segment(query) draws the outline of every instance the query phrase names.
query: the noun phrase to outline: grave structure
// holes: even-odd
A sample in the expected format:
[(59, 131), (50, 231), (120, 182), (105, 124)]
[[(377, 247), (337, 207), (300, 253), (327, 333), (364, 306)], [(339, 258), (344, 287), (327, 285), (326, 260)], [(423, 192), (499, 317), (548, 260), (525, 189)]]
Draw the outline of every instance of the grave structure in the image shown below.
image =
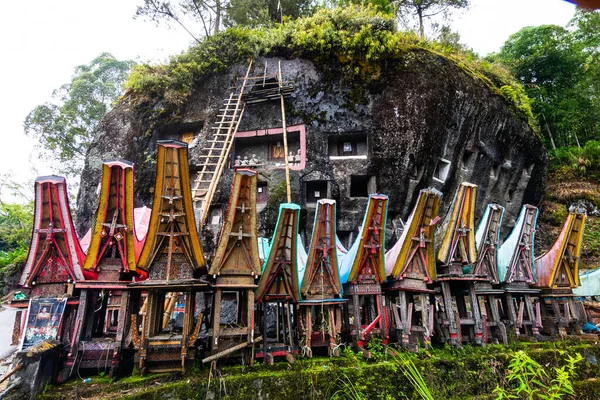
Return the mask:
[(433, 332), (433, 311), (432, 296), (436, 291), (431, 287), (436, 278), (434, 246), (434, 241), (436, 226), (440, 219), (438, 215), (440, 203), (442, 197), (442, 193), (432, 188), (421, 190), (413, 211), (406, 222), (401, 236), (397, 243), (386, 253), (386, 275), (388, 275), (388, 284), (384, 287), (389, 301), (391, 324), (395, 329), (397, 340), (405, 349), (417, 350), (419, 344), (425, 345), (430, 343)]
[(363, 222), (356, 240), (344, 257), (340, 271), (340, 277), (344, 290), (344, 295), (352, 300), (349, 306), (350, 326), (353, 344), (369, 356), (365, 348), (366, 343), (372, 335), (379, 336), (384, 344), (388, 344), (389, 336), (389, 319), (381, 286), (386, 281), (384, 248), (385, 240), (385, 228), (387, 216), (388, 196), (381, 194), (370, 194)]
[(298, 353), (297, 318), (295, 311), (295, 306), (300, 299), (299, 274), (304, 268), (299, 260), (299, 249), (302, 245), (299, 239), (298, 230), (300, 207), (292, 203), (284, 203), (280, 205), (278, 219), (275, 228), (269, 252), (262, 269), (262, 275), (259, 281), (255, 296), (260, 315), (260, 327), (262, 332), (263, 340), (256, 353), (256, 358), (264, 358), (265, 362), (272, 364), (275, 356), (285, 356), (293, 361), (293, 356)]
[[(132, 335), (139, 367), (143, 372), (176, 371), (185, 371), (187, 361), (194, 359), (194, 348), (202, 325), (204, 312), (204, 293), (209, 289), (208, 282), (201, 277), (206, 274), (205, 262), (198, 238), (193, 210), (187, 158), (187, 144), (177, 141), (158, 141), (156, 181), (149, 230), (137, 266), (141, 274), (147, 275), (147, 280), (130, 284), (133, 291), (131, 310), (139, 309), (142, 321), (138, 321), (138, 314), (132, 314)], [(146, 297), (142, 305), (143, 293)]]
[(340, 282), (338, 244), (336, 232), (336, 204), (334, 200), (322, 199), (317, 202), (317, 207), (305, 271), (300, 285), (302, 298), (298, 303), (300, 315), (299, 319), (300, 335), (304, 343), (303, 349), (306, 355), (312, 357), (314, 347), (327, 347), (330, 355), (339, 356), (338, 346), (340, 342), (342, 331), (346, 329), (346, 322), (343, 318), (347, 300), (342, 298), (342, 287)]
[(448, 215), (441, 245), (437, 255), (437, 278), (442, 290), (442, 297), (438, 299), (438, 323), (442, 339), (455, 346), (461, 346), (464, 335), (468, 341), (478, 344), (484, 344), (487, 331), (475, 289), (475, 282), (479, 281), (484, 282), (490, 279), (484, 275), (475, 275), (473, 268), (477, 260), (474, 226), (474, 209), (476, 202), (477, 185), (463, 182), (460, 186), (454, 201), (454, 205)]
[[(81, 321), (76, 318), (79, 301), (73, 282), (96, 278), (95, 274), (82, 269), (85, 256), (82, 250), (73, 225), (69, 206), (66, 181), (64, 177), (54, 176), (43, 176), (36, 179), (34, 188), (35, 194), (33, 229), (28, 256), (18, 283), (20, 287), (30, 290), (29, 302), (24, 300), (12, 302), (11, 306), (26, 309), (28, 314), (22, 324), (20, 349), (24, 349), (46, 340), (58, 340), (66, 344), (60, 358), (61, 364), (74, 346), (76, 338), (73, 333), (77, 330)], [(70, 374), (70, 370), (62, 369), (58, 376), (59, 381), (65, 380)], [(23, 314), (18, 312), (16, 318), (21, 319)]]
[(586, 321), (586, 315), (582, 303), (573, 293), (573, 289), (579, 287), (579, 258), (586, 216), (585, 212), (572, 206), (558, 237), (550, 249), (544, 254), (535, 259), (535, 265), (537, 277), (536, 287), (541, 289), (540, 295), (542, 322), (545, 333), (565, 335), (569, 333), (582, 334), (581, 327)]
[(123, 349), (128, 353), (128, 344), (126, 340), (130, 333), (129, 300), (130, 291), (128, 286), (134, 279), (143, 280), (146, 276), (144, 272), (137, 269), (137, 261), (143, 245), (150, 213), (150, 209), (143, 207), (134, 212), (134, 165), (128, 161), (114, 160), (104, 162), (98, 208), (93, 228), (85, 237), (90, 239), (83, 270), (95, 275), (93, 280), (77, 280), (74, 287), (80, 291), (74, 345), (68, 356), (67, 365), (77, 370), (93, 368), (99, 370), (108, 370), (112, 377), (119, 366)]
[[(256, 210), (257, 172), (240, 168), (235, 170), (229, 202), (217, 249), (208, 273), (214, 280), (213, 286), (214, 291), (210, 337), (210, 353), (217, 354), (240, 344), (253, 345), (255, 329), (254, 309), (255, 305), (254, 296), (257, 280), (261, 274), (256, 227)], [(226, 313), (222, 313), (222, 304), (230, 310)], [(233, 305), (235, 310), (230, 309)]]
[(540, 305), (536, 300), (540, 290), (532, 287), (536, 281), (534, 258), (534, 239), (538, 210), (535, 206), (523, 205), (519, 216), (512, 231), (498, 251), (498, 269), (502, 287), (504, 291), (504, 318), (517, 339), (523, 337), (532, 339), (538, 337), (541, 326), (540, 311)]

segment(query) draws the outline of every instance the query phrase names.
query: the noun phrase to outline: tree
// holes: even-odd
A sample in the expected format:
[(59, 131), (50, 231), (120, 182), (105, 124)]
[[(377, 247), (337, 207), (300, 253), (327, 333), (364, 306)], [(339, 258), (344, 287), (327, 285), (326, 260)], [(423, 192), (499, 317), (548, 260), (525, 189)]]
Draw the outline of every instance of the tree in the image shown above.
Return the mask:
[(545, 25), (536, 27), (527, 27), (512, 35), (503, 46), (499, 54), (491, 57), (505, 64), (524, 86), (528, 95), (533, 101), (533, 111), (538, 117), (543, 132), (553, 148), (560, 146), (580, 146), (580, 136), (586, 140), (594, 138), (598, 131), (598, 107), (593, 105), (598, 93), (598, 87), (589, 82), (591, 69), (586, 66), (590, 56), (585, 50), (585, 44), (578, 38), (578, 34), (556, 25)]
[[(197, 43), (201, 42), (200, 37), (218, 33), (221, 27), (221, 21), (224, 15), (225, 10), (224, 5), (224, 0), (184, 0), (174, 5), (171, 1), (145, 0), (143, 5), (137, 7), (135, 17), (142, 17), (147, 18), (158, 24), (163, 21), (170, 22), (174, 22), (186, 31)], [(203, 35), (199, 35), (192, 32), (193, 28), (189, 27), (190, 21), (187, 20), (190, 19), (192, 24), (197, 23), (201, 23), (203, 30)]]
[(95, 130), (100, 120), (106, 113), (113, 102), (122, 92), (122, 85), (134, 63), (130, 61), (119, 61), (108, 53), (103, 53), (88, 64), (77, 66), (70, 82), (53, 91), (52, 97), (53, 101), (39, 105), (29, 113), (24, 122), (25, 133), (39, 140), (37, 145), (53, 159), (60, 163), (59, 170), (63, 173), (70, 174), (79, 174), (81, 167), (81, 163), (89, 146), (95, 135)]
[[(310, 13), (313, 3), (309, 0), (182, 0), (177, 3), (168, 0), (164, 1), (156, 0), (143, 0), (143, 4), (137, 8), (136, 17), (143, 17), (157, 23), (165, 22), (170, 23), (175, 23), (185, 30), (198, 44), (202, 38), (218, 33), (223, 26), (246, 26), (253, 27), (270, 25), (275, 22), (281, 22), (283, 16), (294, 19)], [(196, 24), (200, 26), (200, 30), (196, 28)]]
[(416, 17), (418, 25), (418, 30), (421, 37), (425, 38), (424, 25), (424, 20), (441, 14), (447, 14), (452, 9), (464, 9), (468, 8), (470, 4), (470, 0), (397, 0), (396, 5), (398, 14), (401, 18), (412, 17)]

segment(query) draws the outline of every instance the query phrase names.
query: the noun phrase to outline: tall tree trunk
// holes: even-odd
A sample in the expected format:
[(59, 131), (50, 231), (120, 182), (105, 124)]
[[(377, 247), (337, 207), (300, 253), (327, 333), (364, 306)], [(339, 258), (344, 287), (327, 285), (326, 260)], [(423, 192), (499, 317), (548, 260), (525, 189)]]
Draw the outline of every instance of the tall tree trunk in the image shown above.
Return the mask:
[(220, 24), (222, 8), (221, 7), (221, 0), (216, 0), (215, 5), (215, 10), (216, 14), (215, 19), (214, 34), (218, 33), (220, 29)]
[(419, 32), (421, 39), (424, 39), (424, 34), (423, 15), (423, 9), (419, 6), (417, 6), (417, 12), (419, 23)]
[(544, 120), (544, 124), (548, 133), (551, 143), (553, 150), (556, 150), (556, 147), (553, 136), (550, 129), (549, 125), (545, 116), (545, 113), (542, 113), (542, 116)]

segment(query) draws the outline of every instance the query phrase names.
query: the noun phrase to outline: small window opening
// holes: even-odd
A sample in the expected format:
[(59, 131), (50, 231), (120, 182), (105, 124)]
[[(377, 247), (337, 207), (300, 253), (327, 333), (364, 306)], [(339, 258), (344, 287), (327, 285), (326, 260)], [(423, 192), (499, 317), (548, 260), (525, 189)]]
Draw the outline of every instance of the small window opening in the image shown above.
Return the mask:
[(466, 150), (463, 152), (462, 159), (462, 166), (461, 166), (463, 170), (468, 170), (471, 163), (473, 159), (475, 153), (474, 153), (470, 151)]
[(375, 181), (374, 176), (356, 175), (352, 175), (350, 185), (350, 197), (368, 197), (370, 193), (376, 193)]
[(258, 205), (259, 204), (267, 203), (268, 199), (268, 184), (265, 182), (258, 182), (257, 185), (257, 195), (256, 199)]
[(441, 158), (440, 158), (434, 172), (433, 179), (440, 182), (445, 182), (449, 174), (450, 170), (451, 162), (445, 159)]
[(310, 181), (306, 183), (306, 203), (316, 203), (318, 200), (328, 198), (327, 189), (327, 181)]
[(505, 199), (507, 203), (511, 203), (513, 199), (514, 193), (514, 189), (511, 189), (506, 192)]
[(491, 168), (490, 173), (490, 178), (497, 179), (499, 178), (500, 168), (500, 164), (496, 164)]

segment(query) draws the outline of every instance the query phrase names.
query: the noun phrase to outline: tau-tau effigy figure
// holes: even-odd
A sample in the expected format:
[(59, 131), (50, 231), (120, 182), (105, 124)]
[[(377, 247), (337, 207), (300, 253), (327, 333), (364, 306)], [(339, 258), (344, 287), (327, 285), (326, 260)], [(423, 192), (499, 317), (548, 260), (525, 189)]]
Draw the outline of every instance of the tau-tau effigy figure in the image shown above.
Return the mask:
[(187, 144), (176, 141), (158, 141), (157, 170), (153, 204), (147, 237), (136, 268), (148, 279), (130, 286), (135, 289), (136, 297), (133, 302), (141, 304), (142, 291), (147, 291), (147, 296), (140, 309), (142, 324), (138, 325), (137, 315), (132, 315), (132, 334), (135, 348), (139, 350), (137, 357), (141, 371), (184, 371), (187, 360), (193, 359), (195, 343), (198, 337), (203, 318), (204, 296), (196, 296), (208, 290), (208, 283), (199, 277), (207, 273), (195, 225), (188, 168)]
[(581, 334), (581, 326), (586, 322), (586, 316), (581, 301), (575, 298), (573, 289), (579, 287), (579, 259), (586, 215), (584, 211), (571, 206), (567, 218), (557, 239), (551, 248), (546, 253), (535, 260), (535, 264), (537, 276), (537, 286), (542, 290), (541, 295), (542, 322), (545, 332), (554, 334), (559, 333), (562, 337), (569, 332), (577, 334)]
[(354, 344), (369, 356), (364, 346), (371, 336), (375, 334), (380, 337), (383, 343), (387, 345), (389, 338), (388, 323), (389, 319), (382, 294), (381, 284), (386, 281), (384, 248), (385, 238), (385, 227), (387, 216), (388, 196), (380, 194), (371, 194), (363, 222), (357, 239), (344, 257), (340, 273), (340, 278), (344, 288), (344, 294), (352, 300), (349, 305), (350, 327)]
[(436, 278), (434, 247), (435, 230), (439, 219), (438, 214), (442, 193), (434, 189), (423, 189), (420, 193), (414, 208), (406, 223), (400, 239), (386, 254), (386, 273), (388, 277), (388, 284), (384, 287), (388, 296), (391, 318), (391, 332), (395, 332), (396, 338), (399, 344), (408, 349), (417, 350), (419, 344), (429, 344), (434, 330), (434, 306), (431, 300), (435, 291), (430, 286)]

